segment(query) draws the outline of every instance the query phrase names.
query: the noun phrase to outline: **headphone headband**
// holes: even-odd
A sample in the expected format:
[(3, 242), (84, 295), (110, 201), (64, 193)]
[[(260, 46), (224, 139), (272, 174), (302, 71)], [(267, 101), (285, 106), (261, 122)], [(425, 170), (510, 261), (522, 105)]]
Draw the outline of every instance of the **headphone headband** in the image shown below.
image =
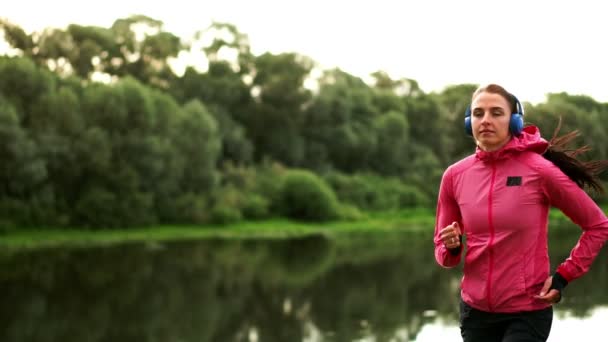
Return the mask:
[(524, 113), (524, 108), (516, 96), (512, 94), (510, 94), (514, 100), (515, 102), (515, 107), (516, 113), (521, 114), (523, 117)]

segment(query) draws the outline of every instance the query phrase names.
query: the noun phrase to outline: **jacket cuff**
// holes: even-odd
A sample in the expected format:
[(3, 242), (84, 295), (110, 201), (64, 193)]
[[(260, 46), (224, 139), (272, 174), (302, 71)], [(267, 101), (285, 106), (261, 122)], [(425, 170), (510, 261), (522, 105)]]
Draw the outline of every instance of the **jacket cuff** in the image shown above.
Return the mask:
[(461, 245), (456, 248), (447, 248), (448, 252), (453, 256), (456, 256), (460, 254), (461, 253), (462, 245)]
[(567, 282), (571, 282), (574, 278), (567, 270), (562, 264), (561, 266), (556, 269), (556, 273), (559, 273)]
[(552, 278), (552, 284), (550, 288), (551, 289), (555, 289), (559, 291), (560, 292), (567, 286), (568, 282), (559, 272), (555, 272)]

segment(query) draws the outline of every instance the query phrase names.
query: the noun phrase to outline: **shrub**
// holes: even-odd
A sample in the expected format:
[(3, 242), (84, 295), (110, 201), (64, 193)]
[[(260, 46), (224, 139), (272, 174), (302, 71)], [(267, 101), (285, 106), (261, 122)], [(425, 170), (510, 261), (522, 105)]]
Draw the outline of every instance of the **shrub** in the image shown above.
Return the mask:
[(364, 210), (379, 211), (400, 209), (406, 207), (422, 207), (429, 206), (431, 202), (427, 196), (418, 187), (407, 184), (397, 178), (388, 178), (377, 175), (365, 174), (347, 175), (334, 172), (326, 175), (325, 178), (334, 190), (340, 201), (357, 207)]
[(75, 223), (87, 227), (102, 227), (107, 228), (120, 226), (123, 219), (116, 214), (116, 203), (120, 202), (116, 195), (102, 188), (93, 188), (83, 193), (85, 194), (77, 201), (74, 211), (75, 215)]
[(428, 207), (432, 204), (430, 200), (419, 188), (405, 184), (402, 184), (397, 190), (399, 194), (399, 205), (401, 208), (406, 207)]
[(184, 223), (201, 224), (208, 223), (210, 219), (208, 211), (208, 205), (206, 200), (203, 196), (192, 193), (185, 193), (176, 197), (171, 209), (171, 217), (177, 222)]
[(223, 224), (235, 223), (242, 220), (241, 208), (243, 201), (243, 194), (233, 186), (226, 186), (219, 189), (215, 196), (215, 202), (211, 209), (210, 214), (212, 223)]
[(242, 205), (242, 212), (244, 217), (248, 219), (261, 219), (269, 217), (269, 206), (270, 204), (268, 200), (262, 196), (254, 193), (245, 196)]
[(355, 221), (364, 218), (364, 216), (359, 209), (355, 206), (347, 204), (342, 204), (341, 206), (340, 204), (339, 214), (340, 218), (344, 220), (351, 221)]
[(312, 172), (301, 170), (288, 171), (281, 184), (280, 193), (276, 205), (280, 210), (282, 214), (290, 218), (308, 221), (325, 221), (337, 218), (339, 217), (339, 204), (333, 190), (320, 178)]
[(220, 205), (215, 205), (211, 210), (210, 214), (212, 222), (218, 224), (228, 224), (237, 222), (242, 220), (242, 215), (238, 208)]

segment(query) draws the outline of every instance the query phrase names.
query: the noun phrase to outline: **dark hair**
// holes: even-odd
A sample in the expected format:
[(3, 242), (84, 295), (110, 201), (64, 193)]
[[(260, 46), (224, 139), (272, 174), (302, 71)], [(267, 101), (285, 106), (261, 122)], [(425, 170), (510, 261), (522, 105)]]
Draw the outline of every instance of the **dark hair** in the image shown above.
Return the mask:
[[(598, 177), (602, 172), (608, 168), (608, 160), (588, 161), (587, 162), (577, 159), (577, 156), (592, 149), (587, 145), (574, 149), (570, 149), (566, 146), (571, 143), (579, 134), (578, 130), (573, 131), (558, 137), (557, 135), (561, 128), (561, 116), (558, 125), (555, 130), (553, 136), (549, 142), (549, 146), (543, 156), (554, 164), (565, 174), (581, 188), (588, 187), (600, 193), (605, 192), (601, 181)], [(501, 95), (510, 104), (510, 108), (512, 113), (516, 111), (516, 97), (500, 85), (494, 84), (490, 84), (485, 86), (480, 87), (473, 93), (472, 98), (484, 92)]]
[(484, 92), (494, 94), (498, 94), (508, 101), (510, 107), (511, 113), (517, 112), (517, 101), (515, 96), (509, 92), (503, 87), (499, 85), (495, 84), (488, 84), (488, 85), (477, 88), (473, 94), (471, 99), (473, 99), (478, 95)]
[(588, 187), (600, 193), (605, 192), (601, 181), (598, 177), (602, 172), (608, 168), (608, 160), (584, 161), (577, 159), (578, 154), (579, 155), (592, 149), (587, 145), (574, 149), (570, 149), (566, 146), (570, 143), (579, 135), (579, 131), (575, 130), (558, 137), (557, 135), (561, 127), (561, 116), (558, 125), (555, 130), (553, 136), (549, 142), (549, 146), (543, 156), (554, 164), (581, 188)]

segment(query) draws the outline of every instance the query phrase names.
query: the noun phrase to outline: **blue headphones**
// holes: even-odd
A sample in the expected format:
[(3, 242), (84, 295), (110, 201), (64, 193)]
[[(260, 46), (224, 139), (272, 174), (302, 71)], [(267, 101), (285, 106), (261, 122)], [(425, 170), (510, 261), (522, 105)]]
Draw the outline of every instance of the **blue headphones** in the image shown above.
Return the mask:
[[(516, 136), (520, 134), (523, 129), (524, 123), (523, 119), (524, 111), (523, 107), (519, 101), (515, 96), (511, 94), (515, 102), (516, 112), (511, 114), (510, 120), (509, 129), (512, 135)], [(465, 131), (467, 134), (472, 136), (471, 112), (471, 108), (472, 107), (468, 106), (465, 113), (464, 123), (465, 127)]]

